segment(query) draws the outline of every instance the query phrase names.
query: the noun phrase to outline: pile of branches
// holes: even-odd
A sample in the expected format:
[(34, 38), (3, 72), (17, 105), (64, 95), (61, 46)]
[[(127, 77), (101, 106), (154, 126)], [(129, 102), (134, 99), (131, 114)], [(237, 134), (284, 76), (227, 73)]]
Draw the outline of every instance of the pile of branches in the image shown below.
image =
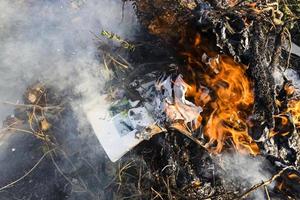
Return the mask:
[[(184, 58), (180, 57), (180, 53), (191, 49), (196, 36), (201, 34), (201, 39), (209, 50), (215, 52), (232, 56), (235, 60), (248, 66), (247, 73), (254, 85), (255, 103), (253, 110), (254, 126), (251, 136), (256, 139), (261, 138), (265, 128), (272, 129), (278, 129), (278, 124), (274, 119), (284, 108), (275, 103), (289, 95), (285, 93), (284, 86), (289, 83), (286, 78), (282, 87), (276, 88), (275, 80), (273, 75), (275, 70), (279, 70), (284, 78), (284, 71), (289, 67), (295, 67), (294, 63), (297, 58), (290, 55), (290, 45), (293, 37), (291, 34), (298, 34), (296, 30), (299, 22), (299, 9), (294, 1), (224, 1), (180, 0), (176, 1), (168, 0), (131, 0), (143, 30), (137, 35), (135, 43), (139, 44), (139, 38), (148, 38), (148, 41), (137, 47), (131, 55), (131, 62), (135, 68), (128, 72), (128, 83), (159, 66), (162, 73), (187, 72)], [(283, 164), (272, 168), (273, 177), (252, 187), (239, 183), (235, 183), (221, 180), (222, 174), (215, 174), (222, 170), (215, 158), (208, 153), (203, 148), (176, 131), (168, 131), (167, 134), (159, 135), (148, 141), (141, 144), (130, 154), (121, 160), (120, 175), (117, 181), (109, 187), (117, 188), (117, 196), (122, 197), (125, 193), (126, 198), (149, 199), (238, 199), (245, 198), (257, 189), (265, 187), (276, 180), (278, 185), (271, 191), (266, 190), (266, 198), (274, 197), (292, 199), (298, 198), (298, 189), (289, 182), (287, 176), (294, 173), (299, 174), (295, 165), (296, 150), (288, 146), (289, 136), (282, 140), (276, 135), (275, 140), (276, 145), (283, 146), (287, 153), (286, 158), (278, 157), (278, 152), (267, 157), (272, 165), (278, 162)], [(135, 62), (135, 56), (145, 52), (152, 52), (143, 58), (153, 61), (159, 60), (157, 56), (152, 54), (155, 47), (174, 59), (167, 59), (163, 65), (151, 63), (145, 67), (137, 57), (138, 62)], [(284, 180), (285, 190), (277, 186)], [(176, 63), (175, 68), (164, 67)], [(124, 84), (124, 89), (128, 91), (128, 87)], [(283, 168), (284, 164), (291, 167)], [(271, 150), (262, 146), (266, 151)], [(296, 131), (293, 127), (291, 132)]]
[(173, 1), (169, 0), (147, 1), (138, 1), (132, 1), (138, 17), (142, 25), (153, 35), (170, 43), (175, 44), (178, 52), (183, 51), (188, 43), (187, 39), (193, 39), (197, 33), (209, 40), (208, 45), (213, 51), (233, 56), (235, 60), (241, 62), (249, 67), (248, 74), (254, 83), (255, 94), (254, 117), (261, 128), (261, 123), (270, 128), (274, 128), (274, 124), (273, 116), (278, 114), (279, 110), (275, 102), (275, 82), (273, 74), (276, 69), (282, 72), (290, 66), (290, 54), (289, 54), (292, 38), (290, 29), (297, 30), (299, 18), (299, 8), (297, 2), (293, 1), (223, 1), (183, 0)]
[[(103, 150), (90, 148), (97, 140), (92, 134), (82, 140), (81, 131), (92, 132), (89, 128), (85, 130), (78, 130), (79, 119), (75, 117), (66, 97), (73, 98), (70, 91), (66, 94), (39, 83), (29, 87), (24, 96), (24, 104), (18, 104), (14, 116), (8, 118), (4, 125), (6, 133), (25, 133), (36, 139), (40, 157), (35, 164), (29, 163), (33, 168), (26, 168), (27, 173), (14, 181), (6, 180), (1, 184), (0, 192), (5, 191), (8, 200), (10, 194), (18, 194), (18, 190), (25, 188), (29, 184), (33, 184), (33, 189), (26, 191), (26, 196), (41, 199), (46, 191), (60, 191), (52, 199), (66, 199), (75, 194), (75, 199), (222, 199), (245, 199), (259, 188), (264, 188), (266, 198), (275, 197), (282, 199), (299, 199), (299, 163), (296, 158), (291, 158), (295, 153), (295, 148), (289, 148), (289, 138), (275, 137), (275, 142), (283, 145), (288, 159), (278, 157), (279, 151), (270, 154), (269, 162), (274, 166), (271, 171), (274, 175), (268, 180), (253, 186), (233, 180), (224, 180), (226, 173), (220, 164), (218, 159), (197, 143), (176, 130), (170, 130), (166, 133), (154, 136), (150, 141), (145, 141), (115, 164), (111, 164), (103, 154)], [(230, 55), (236, 60), (249, 66), (247, 71), (254, 83), (255, 97), (254, 114), (258, 131), (254, 131), (252, 137), (259, 138), (262, 134), (265, 127), (277, 129), (273, 116), (279, 113), (281, 108), (274, 102), (277, 97), (284, 103), (286, 95), (284, 88), (277, 89), (283, 96), (276, 97), (275, 79), (272, 75), (275, 69), (282, 71), (296, 62), (289, 54), (289, 43), (294, 33), (299, 38), (299, 26), (297, 22), (299, 14), (298, 0), (289, 0), (277, 2), (262, 1), (174, 0), (131, 0), (136, 13), (142, 27), (136, 34), (135, 41), (126, 41), (107, 31), (102, 32), (104, 36), (117, 39), (122, 42), (122, 47), (118, 49), (99, 41), (99, 57), (112, 80), (107, 83), (106, 91), (111, 91), (123, 89), (128, 97), (133, 100), (139, 96), (128, 85), (137, 78), (156, 70), (166, 73), (186, 71), (184, 57), (179, 57), (180, 53), (192, 49), (195, 36), (200, 35), (207, 48), (214, 52)], [(45, 175), (45, 168), (49, 176), (55, 176), (55, 181), (43, 190), (37, 190), (38, 186), (46, 184), (41, 180)], [(271, 192), (265, 187), (276, 181), (275, 188)], [(32, 183), (32, 179), (41, 181)], [(289, 176), (295, 178), (290, 181)], [(86, 154), (93, 155), (87, 158)]]

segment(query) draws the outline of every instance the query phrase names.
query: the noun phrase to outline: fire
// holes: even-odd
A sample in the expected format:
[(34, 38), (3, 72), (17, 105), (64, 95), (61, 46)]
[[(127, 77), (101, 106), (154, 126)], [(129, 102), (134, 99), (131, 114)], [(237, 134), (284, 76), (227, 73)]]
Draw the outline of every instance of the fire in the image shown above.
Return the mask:
[(293, 122), (297, 128), (300, 128), (300, 101), (298, 100), (291, 100), (290, 102), (289, 100), (287, 111), (291, 113), (293, 121)]
[[(247, 118), (248, 118), (254, 102), (254, 96), (250, 81), (246, 75), (246, 67), (243, 65), (235, 62), (231, 57), (223, 55), (219, 56), (218, 55), (211, 58), (206, 61), (203, 61), (203, 57), (208, 58), (206, 53), (201, 52), (202, 56), (197, 50), (196, 53), (184, 53), (183, 55), (188, 56), (189, 68), (193, 69), (198, 68), (202, 68), (203, 73), (202, 74), (205, 85), (210, 88), (213, 94), (208, 97), (204, 91), (196, 88), (197, 83), (191, 85), (191, 88), (187, 95), (193, 96), (196, 105), (205, 106), (210, 107), (212, 111), (207, 116), (203, 116), (206, 120), (206, 124), (204, 124), (204, 134), (210, 139), (206, 146), (216, 153), (220, 153), (222, 150), (226, 142), (230, 141), (239, 152), (248, 152), (254, 155), (259, 154), (259, 149), (257, 145), (249, 135), (248, 130)], [(195, 39), (195, 45), (200, 44), (200, 39), (198, 35)], [(192, 72), (193, 76), (197, 76), (197, 73)], [(199, 57), (201, 57), (202, 61), (199, 61)], [(212, 55), (216, 54), (208, 53)]]
[(295, 189), (292, 188), (296, 188), (299, 187), (300, 182), (300, 178), (299, 173), (294, 171), (290, 171), (290, 172), (282, 174), (279, 179), (276, 185), (276, 188), (281, 191), (286, 192), (291, 192)]
[(213, 76), (205, 75), (205, 83), (216, 92), (216, 99), (211, 105), (214, 110), (210, 116), (208, 121), (204, 129), (205, 134), (210, 138), (210, 145), (217, 141), (217, 145), (215, 151), (219, 153), (222, 149), (224, 144), (227, 139), (232, 139), (233, 143), (238, 150), (242, 151), (246, 150), (255, 155), (259, 151), (257, 146), (248, 134), (248, 126), (246, 122), (245, 110), (250, 109), (254, 102), (254, 98), (250, 82), (245, 73), (245, 67), (240, 64), (235, 63), (230, 57), (222, 56), (215, 58), (214, 57), (208, 65), (216, 71), (217, 70)]
[(300, 183), (300, 178), (297, 174), (293, 173), (290, 173), (288, 176), (289, 179), (291, 179), (295, 180)]

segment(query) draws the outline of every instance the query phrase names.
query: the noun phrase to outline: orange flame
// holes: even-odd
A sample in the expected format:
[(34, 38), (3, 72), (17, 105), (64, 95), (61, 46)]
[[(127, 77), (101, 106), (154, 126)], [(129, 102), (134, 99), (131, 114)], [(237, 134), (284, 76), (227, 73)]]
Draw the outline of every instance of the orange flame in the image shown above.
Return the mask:
[(300, 100), (291, 100), (290, 102), (289, 100), (288, 107), (287, 111), (291, 113), (293, 121), (293, 123), (297, 126), (295, 127), (300, 128)]
[[(232, 141), (232, 143), (237, 150), (241, 152), (248, 152), (254, 155), (259, 154), (259, 149), (257, 145), (249, 135), (247, 121), (248, 113), (251, 109), (254, 101), (254, 96), (250, 81), (247, 77), (245, 72), (247, 68), (243, 65), (235, 62), (231, 57), (223, 55), (221, 56), (216, 56), (208, 60), (208, 63), (202, 60), (207, 58), (206, 53), (200, 52), (205, 48), (204, 45), (200, 44), (202, 40), (198, 34), (196, 36), (193, 47), (195, 49), (181, 54), (187, 56), (190, 70), (191, 68), (193, 80), (198, 74), (192, 71), (197, 68), (204, 68), (204, 62), (208, 65), (208, 69), (204, 69), (205, 72), (200, 76), (204, 76), (204, 81), (207, 86), (214, 91), (215, 96), (210, 96), (204, 90), (196, 89), (197, 82), (191, 85), (187, 95), (193, 97), (196, 105), (204, 106), (209, 105), (213, 111), (206, 116), (207, 122), (204, 127), (204, 133), (209, 139), (207, 147), (217, 154), (221, 152), (226, 141)], [(215, 53), (204, 50), (208, 54), (211, 56), (216, 55)], [(196, 50), (196, 54), (192, 52)], [(215, 145), (215, 147), (210, 146)]]
[(243, 115), (243, 109), (249, 109), (254, 102), (254, 98), (250, 82), (245, 73), (245, 68), (244, 66), (233, 61), (230, 57), (224, 56), (211, 59), (210, 65), (217, 73), (213, 76), (205, 75), (205, 80), (210, 88), (214, 89), (216, 95), (216, 99), (211, 106), (215, 109), (210, 116), (204, 130), (206, 135), (210, 138), (210, 144), (216, 142), (217, 144), (215, 150), (218, 154), (221, 151), (225, 142), (228, 138), (232, 139), (236, 149), (242, 151), (246, 150), (255, 155), (259, 152), (258, 146), (254, 143), (252, 139), (248, 134), (248, 127), (246, 123), (246, 119)]
[(293, 173), (289, 173), (291, 174), (288, 174), (288, 178), (291, 179), (293, 179), (300, 183), (300, 178), (297, 174)]
[(287, 191), (291, 189), (291, 185), (295, 186), (294, 187), (299, 185), (300, 183), (300, 178), (298, 173), (293, 172), (289, 172), (289, 173), (281, 175), (281, 177), (280, 181), (277, 182), (276, 187), (279, 190), (285, 192), (283, 191)]

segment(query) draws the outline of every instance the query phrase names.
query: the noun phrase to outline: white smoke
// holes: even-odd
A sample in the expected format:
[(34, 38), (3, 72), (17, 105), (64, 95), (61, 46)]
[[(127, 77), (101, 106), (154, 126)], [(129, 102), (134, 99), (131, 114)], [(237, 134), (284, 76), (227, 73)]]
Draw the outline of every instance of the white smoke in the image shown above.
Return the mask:
[[(96, 56), (97, 50), (95, 34), (100, 35), (101, 30), (111, 31), (125, 38), (131, 39), (137, 25), (135, 16), (130, 5), (125, 5), (124, 16), (122, 21), (122, 0), (0, 0), (0, 120), (3, 121), (7, 116), (12, 114), (14, 107), (1, 103), (5, 101), (15, 103), (22, 102), (22, 95), (27, 87), (37, 81), (41, 81), (48, 85), (52, 85), (61, 89), (71, 89), (83, 97), (80, 101), (70, 102), (76, 111), (84, 102), (97, 97), (103, 88), (105, 79), (101, 73), (102, 66)], [(0, 161), (8, 159), (13, 147), (14, 151), (13, 158), (7, 162), (0, 162), (0, 172), (7, 175), (7, 180), (2, 177), (0, 187), (9, 182), (18, 172), (10, 166), (19, 163), (19, 168), (29, 168), (32, 163), (23, 163), (22, 153), (33, 156), (39, 149), (31, 149), (30, 144), (25, 144), (24, 135), (4, 135), (0, 131)], [(76, 138), (81, 146), (75, 147), (71, 150), (86, 152), (86, 158), (101, 158), (100, 144), (85, 144), (84, 142), (90, 132), (85, 131), (81, 139)], [(73, 126), (74, 121), (70, 118), (69, 125)], [(2, 192), (0, 199), (4, 198)], [(17, 171), (22, 175), (23, 171)], [(79, 164), (83, 164), (79, 159)], [(88, 150), (84, 151), (85, 146)], [(64, 164), (62, 160), (60, 164)]]
[[(239, 186), (245, 187), (242, 189), (248, 189), (252, 186), (266, 180), (270, 179), (271, 175), (266, 168), (268, 165), (266, 160), (262, 157), (258, 156), (252, 157), (248, 155), (244, 155), (239, 153), (232, 153), (230, 154), (223, 154), (221, 158), (221, 167), (225, 170), (225, 174), (223, 178), (237, 184)], [(257, 200), (265, 199), (263, 190), (258, 190), (252, 194), (254, 199)]]
[[(124, 18), (122, 21), (122, 2), (117, 0), (74, 0), (70, 1), (50, 0), (0, 0), (0, 7), (0, 102), (5, 101), (16, 102), (22, 98), (21, 96), (27, 86), (34, 81), (38, 80), (64, 88), (74, 88), (90, 98), (95, 97), (103, 85), (104, 79), (101, 73), (101, 65), (95, 57), (96, 50), (95, 41), (95, 37), (92, 33), (99, 35), (102, 29), (114, 32), (125, 38), (130, 38), (136, 23), (130, 4), (125, 7)], [(10, 113), (7, 105), (0, 104), (0, 119), (1, 121)]]
[(291, 69), (287, 69), (285, 72), (285, 76), (291, 81), (292, 81), (293, 85), (295, 86), (297, 92), (300, 92), (300, 78), (298, 74), (295, 70)]

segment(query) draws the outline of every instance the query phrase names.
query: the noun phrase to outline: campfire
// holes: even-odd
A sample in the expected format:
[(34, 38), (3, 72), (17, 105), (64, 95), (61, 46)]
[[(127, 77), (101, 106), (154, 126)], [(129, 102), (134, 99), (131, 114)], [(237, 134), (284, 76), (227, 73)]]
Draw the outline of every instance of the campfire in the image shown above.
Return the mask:
[[(262, 198), (297, 198), (295, 187), (284, 190), (289, 181), (298, 180), (297, 169), (298, 164), (299, 124), (299, 101), (297, 87), (284, 73), (286, 68), (290, 66), (290, 56), (287, 48), (289, 41), (288, 24), (298, 17), (290, 15), (290, 22), (284, 20), (285, 13), (280, 10), (283, 5), (286, 9), (288, 4), (281, 5), (276, 2), (242, 2), (230, 1), (226, 2), (206, 1), (182, 1), (176, 2), (166, 1), (132, 1), (141, 24), (150, 34), (156, 37), (150, 40), (157, 40), (167, 51), (174, 50), (175, 59), (171, 60), (171, 68), (163, 67), (149, 72), (156, 78), (157, 83), (143, 85), (143, 77), (137, 76), (140, 81), (129, 88), (138, 92), (152, 114), (157, 125), (163, 128), (168, 134), (154, 137), (163, 137), (165, 141), (160, 148), (163, 154), (154, 156), (139, 153), (150, 166), (149, 170), (155, 173), (161, 168), (168, 167), (168, 172), (154, 181), (167, 189), (163, 190), (151, 188), (156, 193), (155, 198), (163, 198), (160, 192), (167, 191), (167, 198), (184, 198), (170, 188), (180, 188), (181, 178), (178, 174), (185, 174), (183, 178), (189, 186), (184, 184), (184, 190), (185, 198), (206, 199), (215, 197), (206, 195), (203, 189), (208, 182), (213, 181), (212, 187), (215, 195), (219, 195), (216, 188), (221, 185), (216, 184), (214, 176), (205, 180), (195, 162), (202, 163), (202, 167), (211, 168), (203, 163), (203, 157), (199, 155), (196, 161), (191, 156), (195, 145), (210, 156), (214, 166), (222, 168), (222, 155), (234, 151), (239, 154), (251, 157), (263, 157), (275, 166), (277, 173), (273, 172), (273, 177), (263, 182), (246, 189), (239, 186), (241, 190), (237, 196), (224, 192), (222, 199), (255, 198), (256, 190), (265, 190)], [(274, 74), (276, 70), (281, 71), (282, 81), (279, 83), (275, 81)], [(166, 164), (157, 166), (150, 164), (157, 160), (165, 160)], [(185, 144), (186, 135), (193, 142)], [(268, 185), (274, 182), (277, 184), (276, 188)], [(174, 182), (166, 184), (165, 178)], [(144, 142), (137, 149), (143, 148)], [(214, 157), (221, 159), (217, 162)], [(181, 151), (186, 153), (181, 156)]]
[[(97, 47), (97, 58), (101, 64), (101, 72), (106, 79), (105, 88), (100, 92), (94, 90), (95, 98), (81, 107), (91, 127), (107, 156), (101, 163), (112, 169), (112, 179), (100, 189), (104, 199), (264, 199), (300, 199), (300, 85), (294, 77), (300, 75), (299, 66), (300, 52), (293, 52), (292, 46), (300, 45), (299, 41), (294, 39), (299, 33), (300, 2), (293, 0), (282, 1), (192, 0), (123, 0), (123, 4), (132, 6), (138, 21), (139, 27), (133, 39), (126, 39), (109, 30), (102, 30), (99, 34), (93, 33)], [(64, 174), (64, 168), (57, 164), (57, 160), (68, 157), (68, 153), (56, 149), (68, 142), (63, 139), (66, 128), (64, 118), (75, 111), (67, 98), (81, 99), (69, 90), (62, 90), (41, 81), (29, 86), (23, 97), (25, 104), (16, 104), (15, 115), (8, 117), (4, 124), (5, 132), (27, 132), (43, 144), (44, 157), (49, 156), (49, 160), (53, 161), (55, 168), (72, 188), (76, 188), (73, 179), (76, 173)], [(77, 189), (87, 192), (93, 200), (101, 197), (88, 190), (89, 185), (78, 179)], [(0, 188), (0, 192), (10, 188), (14, 182)], [(72, 130), (76, 133), (76, 137), (80, 137), (80, 132)], [(76, 155), (71, 155), (72, 159), (76, 160)]]

